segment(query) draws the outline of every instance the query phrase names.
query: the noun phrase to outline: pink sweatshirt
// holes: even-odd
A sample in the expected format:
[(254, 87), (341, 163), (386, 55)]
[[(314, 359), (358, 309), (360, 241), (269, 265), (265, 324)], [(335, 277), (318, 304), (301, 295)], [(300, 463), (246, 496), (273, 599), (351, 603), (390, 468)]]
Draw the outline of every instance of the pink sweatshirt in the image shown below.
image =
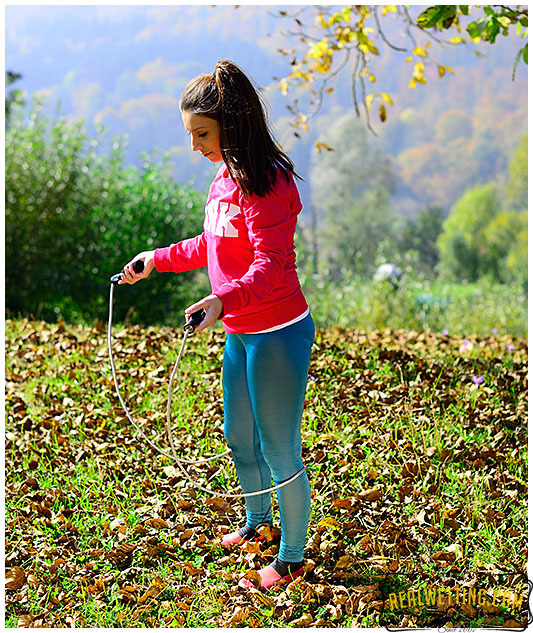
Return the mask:
[(158, 272), (182, 272), (207, 266), (213, 293), (221, 299), (224, 306), (222, 320), (226, 331), (230, 333), (250, 333), (263, 331), (289, 322), (303, 314), (308, 308), (297, 277), (294, 236), (298, 215), (302, 207), (297, 189), (291, 174), (289, 183), (279, 170), (274, 192), (262, 197), (254, 195), (246, 200), (229, 175), (224, 163), (211, 185), (205, 210), (204, 230), (202, 234), (155, 251), (154, 263)]

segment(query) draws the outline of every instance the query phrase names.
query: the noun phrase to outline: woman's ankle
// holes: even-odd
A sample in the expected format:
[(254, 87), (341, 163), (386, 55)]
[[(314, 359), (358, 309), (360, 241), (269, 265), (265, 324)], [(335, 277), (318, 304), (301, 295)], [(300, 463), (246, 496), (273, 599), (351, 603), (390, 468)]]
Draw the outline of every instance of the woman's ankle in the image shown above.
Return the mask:
[(288, 576), (297, 571), (301, 569), (304, 565), (304, 561), (293, 562), (289, 562), (283, 561), (278, 557), (270, 564), (278, 574), (283, 577)]
[(256, 536), (256, 532), (255, 528), (252, 528), (246, 525), (238, 530), (239, 535), (243, 538), (247, 540), (248, 540), (255, 537)]

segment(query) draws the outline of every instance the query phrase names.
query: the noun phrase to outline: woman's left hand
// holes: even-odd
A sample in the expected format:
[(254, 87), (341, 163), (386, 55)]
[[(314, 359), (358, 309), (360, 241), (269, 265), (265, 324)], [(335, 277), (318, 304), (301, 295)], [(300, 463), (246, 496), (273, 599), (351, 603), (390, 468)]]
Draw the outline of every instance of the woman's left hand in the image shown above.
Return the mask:
[(206, 314), (203, 320), (195, 330), (197, 333), (214, 324), (223, 312), (223, 302), (218, 296), (211, 294), (201, 300), (190, 306), (185, 310), (186, 320), (195, 312), (202, 309), (206, 312)]

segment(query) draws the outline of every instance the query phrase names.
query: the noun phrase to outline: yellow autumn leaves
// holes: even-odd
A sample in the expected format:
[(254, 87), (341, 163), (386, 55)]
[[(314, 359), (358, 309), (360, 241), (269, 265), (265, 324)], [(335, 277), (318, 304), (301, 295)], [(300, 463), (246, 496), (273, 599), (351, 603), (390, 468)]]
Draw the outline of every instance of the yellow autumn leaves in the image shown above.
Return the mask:
[[(428, 57), (428, 53), (427, 48), (429, 48), (432, 42), (428, 42), (425, 48), (418, 45), (413, 49), (412, 54), (406, 58), (406, 63), (411, 63), (413, 60), (413, 56), (419, 57), (421, 61), (418, 61), (414, 64), (412, 76), (408, 86), (412, 89), (416, 87), (417, 83), (425, 85), (427, 80), (425, 74), (426, 70), (426, 66), (423, 60)], [(439, 77), (443, 77), (447, 72), (453, 75), (453, 70), (447, 65), (437, 64), (436, 63)], [(462, 40), (462, 38), (453, 38), (456, 39)]]

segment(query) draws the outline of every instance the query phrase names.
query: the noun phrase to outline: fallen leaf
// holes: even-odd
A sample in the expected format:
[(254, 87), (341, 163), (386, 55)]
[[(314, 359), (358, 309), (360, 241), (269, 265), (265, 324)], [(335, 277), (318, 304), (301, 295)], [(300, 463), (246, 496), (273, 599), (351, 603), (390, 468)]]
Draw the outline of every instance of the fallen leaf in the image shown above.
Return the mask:
[(205, 505), (218, 513), (223, 514), (235, 514), (235, 511), (231, 505), (227, 501), (220, 497), (211, 497), (204, 501)]
[(109, 525), (109, 528), (114, 531), (118, 529), (121, 526), (125, 524), (125, 519), (122, 517), (118, 517), (112, 521)]
[(7, 590), (14, 591), (19, 589), (25, 584), (26, 580), (26, 573), (24, 569), (19, 566), (15, 566), (5, 572), (5, 586)]
[(336, 500), (332, 503), (333, 508), (342, 509), (348, 509), (346, 510), (352, 509), (352, 508), (354, 504), (357, 500), (354, 498), (350, 497), (344, 499)]
[(260, 542), (256, 541), (254, 542), (250, 541), (246, 541), (240, 546), (240, 550), (248, 554), (252, 554), (261, 555), (261, 546)]
[(432, 555), (431, 557), (433, 560), (451, 562), (455, 561), (457, 555), (453, 552), (440, 551)]
[(319, 527), (328, 527), (332, 528), (337, 529), (341, 527), (341, 524), (335, 518), (328, 516), (320, 520), (318, 524)]
[(114, 551), (118, 556), (122, 557), (126, 557), (131, 555), (133, 551), (137, 548), (137, 544), (129, 543), (121, 543)]
[(272, 541), (273, 540), (273, 536), (271, 527), (268, 525), (258, 525), (260, 526), (256, 527), (256, 532), (268, 542)]
[(371, 502), (382, 498), (383, 494), (379, 489), (374, 488), (372, 489), (368, 489), (359, 493), (359, 496), (362, 500)]
[(66, 562), (64, 558), (58, 558), (54, 560), (54, 562), (50, 565), (49, 570), (50, 574), (54, 575), (55, 573), (56, 575), (57, 569), (61, 566), (65, 566)]
[(239, 623), (243, 622), (248, 616), (248, 608), (236, 607), (232, 615), (226, 622), (226, 624), (230, 624)]
[(192, 577), (201, 575), (205, 573), (204, 569), (194, 567), (188, 560), (186, 563), (186, 569), (189, 575), (194, 576)]
[(260, 606), (265, 606), (269, 608), (273, 608), (275, 604), (274, 599), (261, 591), (254, 588), (250, 590), (250, 594), (253, 601)]
[(520, 624), (516, 621), (512, 619), (508, 619), (510, 620), (506, 620), (503, 625), (503, 628), (523, 628), (521, 624)]
[(334, 569), (336, 570), (341, 569), (346, 569), (352, 565), (353, 561), (352, 557), (349, 555), (343, 555), (337, 562)]
[(26, 628), (30, 627), (35, 617), (29, 614), (23, 614), (18, 617), (17, 622), (17, 627), (20, 628)]
[(165, 587), (165, 584), (160, 577), (155, 577), (151, 585), (148, 589), (137, 601), (142, 604), (148, 600), (157, 598), (163, 591)]
[(261, 576), (256, 570), (252, 569), (246, 572), (243, 577), (250, 581), (256, 588), (260, 588), (261, 584)]
[(388, 568), (390, 572), (396, 572), (399, 568), (399, 563), (397, 560), (393, 560), (388, 564)]
[(169, 525), (168, 524), (164, 519), (157, 517), (156, 518), (152, 518), (145, 521), (145, 525), (158, 529), (168, 529)]
[(290, 624), (293, 626), (300, 627), (309, 627), (313, 622), (313, 617), (311, 614), (307, 613), (305, 614), (304, 614), (299, 618), (295, 620), (292, 620)]

